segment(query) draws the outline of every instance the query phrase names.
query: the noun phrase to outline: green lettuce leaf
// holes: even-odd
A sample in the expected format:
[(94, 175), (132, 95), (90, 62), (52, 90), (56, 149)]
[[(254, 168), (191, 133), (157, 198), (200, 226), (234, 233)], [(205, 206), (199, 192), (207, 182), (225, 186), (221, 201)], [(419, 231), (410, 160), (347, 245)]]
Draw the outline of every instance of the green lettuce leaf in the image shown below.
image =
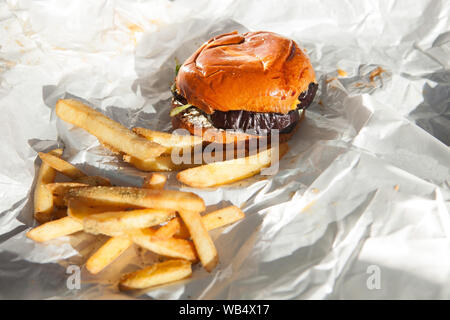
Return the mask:
[(192, 107), (192, 104), (187, 104), (173, 108), (170, 112), (170, 116), (172, 117), (175, 116), (181, 112), (189, 108), (190, 107)]

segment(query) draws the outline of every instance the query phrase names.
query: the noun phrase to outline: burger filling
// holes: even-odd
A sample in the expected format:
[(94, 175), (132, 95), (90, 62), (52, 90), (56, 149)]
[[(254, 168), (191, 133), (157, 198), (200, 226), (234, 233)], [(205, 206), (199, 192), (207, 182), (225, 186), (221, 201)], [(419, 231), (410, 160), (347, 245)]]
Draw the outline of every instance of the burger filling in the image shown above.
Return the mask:
[(258, 134), (265, 132), (269, 133), (273, 129), (277, 129), (281, 133), (288, 133), (293, 130), (300, 118), (301, 113), (312, 103), (318, 88), (318, 84), (314, 83), (310, 83), (307, 90), (301, 93), (298, 98), (297, 108), (285, 114), (277, 113), (264, 113), (241, 110), (236, 110), (224, 112), (217, 110), (213, 113), (209, 115), (188, 103), (186, 99), (181, 95), (177, 91), (173, 86), (172, 90), (175, 108), (171, 110), (171, 117), (179, 114), (183, 117), (189, 117), (189, 120), (196, 125), (200, 125), (204, 127), (214, 127), (220, 129), (230, 129), (244, 131), (252, 131)]

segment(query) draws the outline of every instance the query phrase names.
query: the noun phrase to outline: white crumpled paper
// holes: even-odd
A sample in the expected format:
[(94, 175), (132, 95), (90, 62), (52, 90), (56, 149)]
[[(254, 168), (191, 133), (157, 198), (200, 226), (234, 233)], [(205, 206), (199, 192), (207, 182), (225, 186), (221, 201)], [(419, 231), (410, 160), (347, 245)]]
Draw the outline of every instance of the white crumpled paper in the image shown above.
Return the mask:
[[(0, 2), (0, 157), (0, 298), (83, 298), (233, 299), (450, 298), (450, 93), (450, 3), (444, 0), (414, 1), (195, 1), (88, 1), (24, 1)], [(134, 247), (98, 276), (91, 276), (82, 268), (80, 289), (67, 286), (69, 265), (80, 266), (103, 240), (82, 233), (41, 244), (29, 240), (24, 233), (35, 224), (32, 215), (32, 193), (36, 171), (40, 163), (36, 153), (58, 145), (65, 145), (64, 157), (88, 173), (105, 175), (118, 184), (139, 185), (143, 174), (121, 163), (100, 145), (94, 137), (57, 119), (52, 110), (58, 98), (72, 96), (82, 99), (128, 127), (139, 125), (162, 130), (170, 129), (168, 106), (176, 56), (182, 62), (204, 41), (215, 35), (234, 30), (269, 30), (291, 37), (307, 50), (317, 74), (319, 92), (299, 130), (289, 143), (290, 151), (282, 160), (279, 174), (268, 177), (257, 176), (229, 186), (204, 190), (182, 187), (170, 173), (168, 187), (197, 192), (211, 209), (231, 203), (241, 207), (247, 213), (244, 221), (212, 233), (220, 256), (220, 264), (211, 274), (196, 266), (192, 279), (130, 295), (118, 292), (116, 284), (119, 274), (151, 262), (154, 257)], [(375, 78), (373, 73), (379, 66), (384, 72)], [(347, 77), (338, 76), (338, 69), (345, 70)]]

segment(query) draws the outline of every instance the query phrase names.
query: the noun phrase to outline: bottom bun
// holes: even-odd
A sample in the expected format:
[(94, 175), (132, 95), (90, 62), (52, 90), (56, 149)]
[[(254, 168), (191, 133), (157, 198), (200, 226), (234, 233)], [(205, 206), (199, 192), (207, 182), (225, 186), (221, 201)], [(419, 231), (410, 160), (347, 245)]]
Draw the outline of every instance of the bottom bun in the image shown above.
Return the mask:
[[(261, 140), (264, 139), (268, 139), (268, 143), (270, 143), (270, 136), (262, 135), (263, 136), (249, 134), (242, 132), (233, 132), (230, 130), (223, 130), (211, 126), (205, 127), (199, 126), (194, 124), (192, 118), (186, 117), (183, 113), (172, 117), (172, 125), (173, 129), (184, 129), (189, 131), (193, 135), (201, 136), (205, 142), (226, 144), (231, 143), (236, 143), (244, 141), (247, 142), (253, 139)], [(279, 141), (280, 143), (288, 141), (298, 129), (300, 122), (305, 118), (305, 111), (303, 111), (300, 117), (300, 119), (292, 130), (288, 133), (283, 133), (279, 134)]]

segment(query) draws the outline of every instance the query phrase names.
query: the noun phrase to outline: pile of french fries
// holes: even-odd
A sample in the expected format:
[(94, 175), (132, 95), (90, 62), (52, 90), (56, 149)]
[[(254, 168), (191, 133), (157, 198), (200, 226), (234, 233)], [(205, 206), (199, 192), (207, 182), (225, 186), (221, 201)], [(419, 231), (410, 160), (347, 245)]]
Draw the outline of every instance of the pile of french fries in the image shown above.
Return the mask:
[[(141, 188), (112, 186), (107, 179), (100, 177), (88, 176), (71, 164), (61, 159), (62, 149), (56, 149), (46, 153), (39, 153), (42, 163), (39, 172), (34, 197), (35, 218), (42, 224), (30, 230), (26, 235), (36, 242), (43, 242), (80, 232), (105, 235), (110, 237), (86, 262), (86, 269), (93, 274), (99, 273), (112, 263), (126, 250), (134, 244), (160, 255), (167, 260), (146, 267), (142, 269), (122, 276), (119, 286), (121, 290), (142, 289), (175, 281), (189, 277), (192, 273), (191, 265), (199, 261), (207, 271), (212, 271), (218, 262), (218, 253), (208, 231), (236, 222), (244, 217), (244, 213), (237, 207), (231, 206), (202, 215), (205, 210), (204, 201), (194, 193), (163, 189), (166, 181), (166, 176), (160, 173), (154, 173), (147, 176)], [(69, 182), (55, 182), (57, 172), (73, 180)]]
[[(99, 273), (112, 263), (126, 250), (134, 244), (168, 259), (123, 276), (120, 282), (120, 289), (141, 289), (174, 281), (189, 277), (192, 273), (191, 265), (199, 261), (207, 271), (213, 270), (218, 262), (218, 253), (208, 231), (231, 224), (243, 218), (244, 214), (238, 207), (231, 206), (202, 215), (205, 210), (204, 201), (194, 193), (163, 189), (167, 178), (161, 171), (178, 171), (177, 179), (188, 186), (200, 188), (222, 185), (243, 179), (258, 174), (262, 169), (271, 165), (274, 147), (266, 149), (255, 154), (238, 157), (235, 152), (234, 159), (205, 164), (203, 160), (175, 164), (171, 155), (174, 150), (188, 153), (203, 148), (206, 144), (201, 137), (179, 135), (142, 128), (129, 129), (77, 100), (67, 99), (56, 102), (56, 113), (61, 119), (85, 130), (95, 136), (104, 147), (138, 169), (152, 172), (144, 180), (141, 188), (113, 186), (107, 178), (88, 175), (61, 158), (63, 149), (56, 149), (46, 153), (38, 153), (42, 161), (34, 194), (34, 217), (41, 225), (30, 230), (26, 235), (38, 243), (81, 232), (110, 237), (86, 262), (86, 269), (93, 274)], [(70, 178), (68, 182), (54, 182), (58, 173)], [(281, 144), (277, 151), (280, 157), (287, 152), (287, 144)]]
[[(195, 156), (194, 152), (207, 143), (199, 136), (171, 134), (138, 127), (131, 130), (79, 101), (71, 99), (66, 99), (57, 101), (56, 108), (56, 113), (61, 119), (85, 130), (95, 136), (103, 146), (119, 156), (124, 161), (140, 170), (153, 172), (178, 171), (177, 178), (182, 183), (192, 187), (203, 188), (217, 186), (234, 182), (253, 176), (272, 164), (272, 153), (276, 147), (268, 148), (255, 154), (206, 164), (202, 161), (192, 161), (177, 164), (171, 159), (172, 151), (185, 152)], [(280, 144), (278, 151), (279, 157), (276, 161), (286, 153), (288, 149), (287, 144)]]

